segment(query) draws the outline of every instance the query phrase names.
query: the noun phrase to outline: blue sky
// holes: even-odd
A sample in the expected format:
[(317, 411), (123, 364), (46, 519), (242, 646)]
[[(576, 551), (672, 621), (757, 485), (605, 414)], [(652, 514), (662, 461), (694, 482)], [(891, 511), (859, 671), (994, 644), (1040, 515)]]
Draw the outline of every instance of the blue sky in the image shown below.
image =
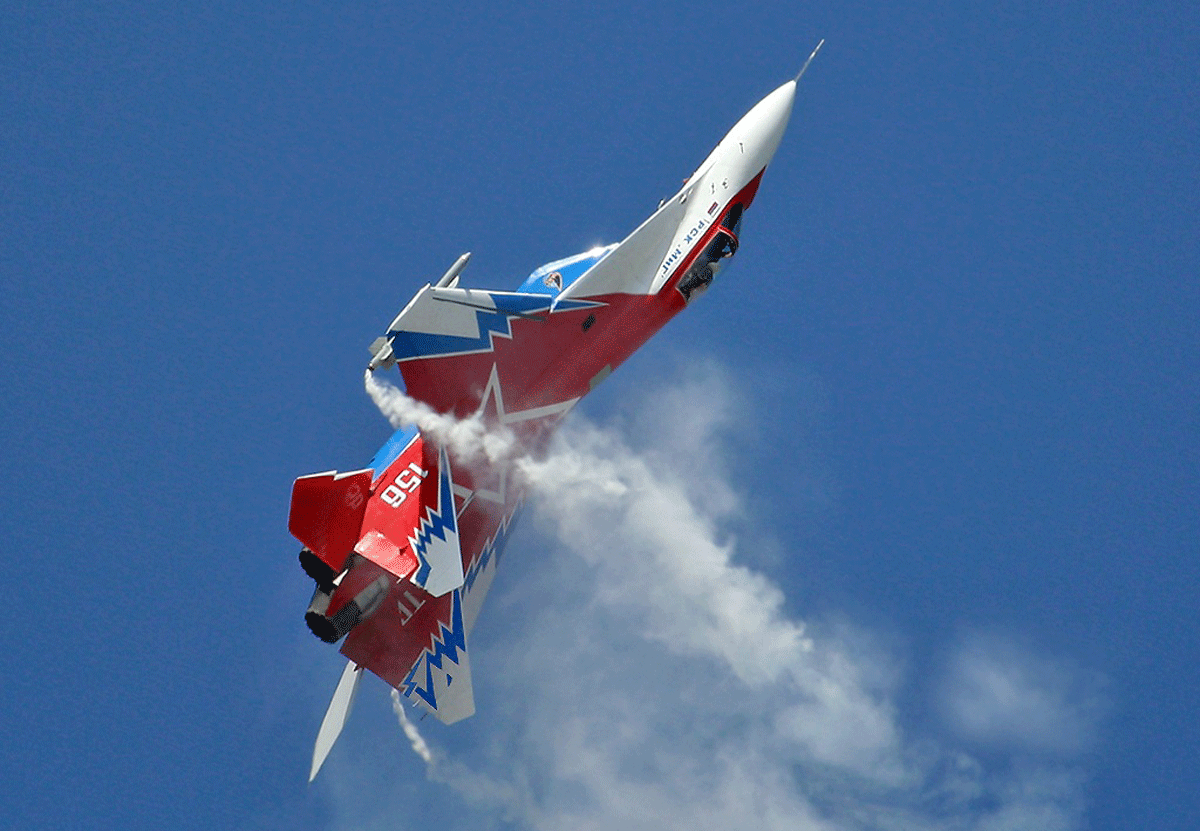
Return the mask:
[[(3, 523), (14, 589), (4, 707), (3, 814), (13, 827), (241, 828), (588, 827), (723, 818), (727, 827), (1194, 828), (1197, 821), (1197, 455), (1199, 19), (1189, 3), (823, 4), (582, 4), (531, 12), (469, 2), (452, 6), (216, 3), (168, 8), (118, 3), (6, 4), (0, 34), (0, 268), (4, 289)], [(791, 125), (744, 226), (742, 251), (715, 287), (583, 404), (556, 458), (601, 461), (616, 490), (674, 495), (661, 514), (678, 523), (669, 542), (639, 519), (638, 500), (597, 501), (558, 467), (514, 539), (472, 646), (479, 716), (452, 728), (419, 723), (439, 761), (428, 771), (401, 734), (382, 683), (365, 683), (353, 721), (317, 785), (304, 787), (311, 743), (341, 664), (301, 623), (308, 592), (285, 521), (294, 476), (365, 463), (390, 430), (361, 389), (367, 346), (419, 286), (470, 249), (469, 285), (512, 288), (539, 264), (623, 237), (689, 174), (742, 112), (794, 73), (819, 37), (828, 43), (803, 80)], [(766, 611), (761, 620), (722, 608), (726, 596)], [(689, 583), (688, 563), (703, 561), (713, 582)]]

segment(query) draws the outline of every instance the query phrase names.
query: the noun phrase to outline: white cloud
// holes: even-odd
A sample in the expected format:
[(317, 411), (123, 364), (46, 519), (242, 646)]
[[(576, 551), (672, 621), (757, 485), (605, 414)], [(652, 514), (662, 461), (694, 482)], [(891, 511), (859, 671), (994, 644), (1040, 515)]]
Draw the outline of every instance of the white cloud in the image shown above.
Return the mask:
[[(901, 663), (865, 630), (818, 621), (807, 623), (788, 613), (779, 583), (739, 562), (735, 530), (759, 519), (743, 505), (723, 465), (734, 397), (727, 380), (712, 371), (667, 389), (620, 433), (571, 418), (546, 458), (520, 462), (532, 489), (533, 528), (509, 554), (473, 641), (478, 714), (468, 723), (435, 730), (428, 776), (472, 811), (438, 810), (438, 823), (460, 828), (506, 824), (537, 829), (939, 829), (1074, 828), (1080, 824), (1082, 781), (1070, 763), (1051, 759), (1032, 766), (1015, 753), (987, 763), (904, 730), (896, 705)], [(1013, 676), (1009, 664), (966, 654), (946, 689), (960, 728), (972, 739), (989, 735), (1001, 712), (1034, 714), (1048, 734), (1071, 735), (1077, 730), (1070, 694), (1046, 697), (1055, 664), (1043, 659)], [(407, 823), (428, 824), (412, 807), (412, 777), (403, 775)], [(998, 695), (986, 692), (995, 680), (1009, 684)]]
[(1039, 752), (1074, 754), (1092, 745), (1096, 725), (1106, 706), (1099, 681), (1059, 661), (1040, 656), (1011, 639), (995, 635), (974, 634), (959, 644), (942, 684), (943, 708), (952, 726), (964, 738), (989, 745)]

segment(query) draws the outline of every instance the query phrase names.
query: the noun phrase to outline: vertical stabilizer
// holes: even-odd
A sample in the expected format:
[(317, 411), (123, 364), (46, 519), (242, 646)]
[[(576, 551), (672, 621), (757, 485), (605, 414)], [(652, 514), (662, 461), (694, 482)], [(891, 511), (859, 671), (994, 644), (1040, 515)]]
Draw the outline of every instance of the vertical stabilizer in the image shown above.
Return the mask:
[(329, 753), (343, 729), (352, 708), (358, 684), (362, 674), (362, 667), (356, 665), (353, 661), (348, 661), (321, 725), (315, 745), (310, 773), (309, 782), (314, 780)]
[(439, 467), (436, 488), (426, 490), (428, 502), (423, 502), (418, 524), (409, 538), (410, 548), (418, 559), (419, 567), (410, 579), (430, 594), (439, 597), (463, 585), (464, 577), (453, 490), (453, 484), (448, 454), (444, 446), (439, 453)]

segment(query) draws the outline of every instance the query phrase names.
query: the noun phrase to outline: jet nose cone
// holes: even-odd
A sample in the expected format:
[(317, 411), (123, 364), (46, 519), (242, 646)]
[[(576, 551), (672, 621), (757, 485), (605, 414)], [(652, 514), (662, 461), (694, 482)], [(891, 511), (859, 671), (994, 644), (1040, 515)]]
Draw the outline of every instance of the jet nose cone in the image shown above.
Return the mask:
[(791, 80), (780, 86), (756, 105), (743, 119), (748, 135), (754, 139), (760, 163), (764, 166), (771, 160), (776, 151), (788, 124), (795, 100), (796, 88), (796, 80)]
[(763, 117), (779, 124), (781, 129), (785, 127), (790, 117), (796, 94), (797, 84), (796, 80), (789, 80), (771, 93), (758, 104), (752, 112), (761, 108), (763, 112)]

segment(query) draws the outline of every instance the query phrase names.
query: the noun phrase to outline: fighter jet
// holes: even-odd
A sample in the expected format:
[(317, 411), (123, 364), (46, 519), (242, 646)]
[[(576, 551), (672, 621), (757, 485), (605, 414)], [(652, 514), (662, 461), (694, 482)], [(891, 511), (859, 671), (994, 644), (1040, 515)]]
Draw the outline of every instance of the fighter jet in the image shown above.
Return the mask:
[[(537, 267), (514, 292), (459, 287), (470, 254), (463, 254), (442, 278), (421, 288), (372, 346), (368, 373), (398, 366), (407, 396), (442, 414), (504, 432), (523, 453), (537, 453), (570, 410), (674, 316), (699, 299), (738, 251), (740, 229), (789, 122), (799, 76), (771, 92), (739, 120), (682, 186), (621, 242), (590, 250)], [(399, 428), (364, 469), (300, 476), (293, 488), (288, 530), (301, 542), (300, 564), (317, 585), (305, 617), (314, 635), (339, 647), (348, 662), (319, 733), (310, 773), (314, 779), (347, 718), (362, 671), (370, 670), (413, 704), (449, 724), (475, 713), (468, 642), (524, 497), (523, 488), (504, 460), (485, 462), (416, 425)]]

